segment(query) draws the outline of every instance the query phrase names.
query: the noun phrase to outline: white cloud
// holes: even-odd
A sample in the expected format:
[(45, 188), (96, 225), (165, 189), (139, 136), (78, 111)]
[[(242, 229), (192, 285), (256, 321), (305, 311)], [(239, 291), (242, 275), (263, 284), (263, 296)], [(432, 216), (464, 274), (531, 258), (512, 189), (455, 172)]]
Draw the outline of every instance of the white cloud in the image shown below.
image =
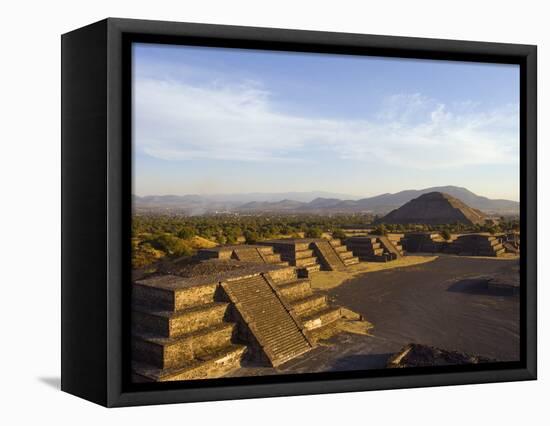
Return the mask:
[(134, 132), (137, 149), (151, 156), (167, 160), (208, 159), (268, 162), (315, 161), (315, 155), (307, 156), (307, 152), (317, 153), (322, 151), (333, 157), (349, 160), (379, 161), (405, 167), (420, 168), (435, 168), (490, 164), (517, 164), (519, 155), (519, 121), (517, 107), (512, 106), (486, 111), (480, 110), (479, 105), (467, 102), (456, 106), (443, 104), (418, 94), (392, 96), (387, 98), (377, 116), (369, 120), (340, 120), (328, 118), (299, 117), (278, 111), (270, 100), (270, 93), (256, 82), (245, 82), (235, 85), (218, 82), (208, 86), (195, 86), (176, 81), (161, 81), (148, 78), (137, 78), (135, 86), (135, 105)]

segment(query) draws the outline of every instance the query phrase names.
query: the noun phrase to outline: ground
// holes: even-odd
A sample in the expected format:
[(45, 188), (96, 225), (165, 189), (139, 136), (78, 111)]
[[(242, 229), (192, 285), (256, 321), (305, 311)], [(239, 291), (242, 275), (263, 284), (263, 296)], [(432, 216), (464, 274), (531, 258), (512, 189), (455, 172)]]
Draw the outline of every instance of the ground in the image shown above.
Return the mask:
[(346, 281), (363, 274), (367, 272), (374, 272), (382, 270), (413, 266), (435, 260), (439, 256), (428, 255), (420, 256), (408, 255), (394, 261), (388, 262), (363, 262), (347, 267), (345, 271), (336, 271), (317, 273), (312, 274), (311, 281), (312, 288), (318, 290), (328, 290), (339, 286)]
[(413, 342), (474, 354), (501, 361), (519, 360), (519, 297), (492, 292), (487, 289), (487, 279), (508, 269), (517, 268), (518, 260), (448, 256), (440, 256), (427, 262), (409, 266), (357, 274), (340, 285), (328, 290), (328, 294), (332, 301), (361, 314), (375, 326), (366, 334), (344, 333), (334, 337), (310, 352), (276, 369), (259, 367), (247, 367), (234, 372), (233, 376), (384, 368), (389, 358), (407, 344)]

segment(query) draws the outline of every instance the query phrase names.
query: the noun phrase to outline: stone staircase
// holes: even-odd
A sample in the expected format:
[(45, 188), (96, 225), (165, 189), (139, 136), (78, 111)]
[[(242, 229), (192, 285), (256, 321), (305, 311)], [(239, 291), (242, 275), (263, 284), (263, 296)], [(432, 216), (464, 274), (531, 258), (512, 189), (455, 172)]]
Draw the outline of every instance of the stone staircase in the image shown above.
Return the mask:
[(257, 275), (221, 283), (222, 287), (255, 340), (262, 353), (272, 366), (276, 367), (310, 350), (312, 346), (300, 322), (292, 311), (279, 296), (271, 281), (267, 275)]
[(387, 236), (388, 239), (393, 246), (399, 253), (401, 256), (405, 255), (404, 241), (405, 235), (404, 233), (388, 233)]
[(382, 262), (386, 262), (397, 259), (397, 255), (387, 250), (381, 242), (379, 237), (375, 236), (360, 236), (356, 237), (351, 237), (346, 239), (346, 245), (353, 253), (353, 255), (358, 257), (362, 261)]
[[(341, 308), (330, 305), (325, 294), (313, 293), (309, 279), (299, 278), (297, 267), (240, 262), (236, 260), (208, 260), (208, 270), (217, 265), (221, 272), (198, 276), (159, 275), (136, 281), (132, 284), (131, 345), (133, 382), (190, 380), (221, 377), (249, 362), (266, 364), (276, 367), (312, 349), (319, 334), (324, 330), (333, 327), (342, 316)], [(218, 262), (232, 263), (237, 269), (228, 269)]]
[(333, 239), (328, 240), (329, 243), (340, 258), (346, 267), (352, 265), (359, 263), (359, 258), (353, 255), (353, 253), (345, 244), (344, 245), (340, 239), (333, 238)]
[(359, 259), (355, 257), (351, 251), (337, 239), (328, 240), (324, 239), (306, 238), (302, 239), (289, 239), (271, 240), (260, 242), (259, 244), (271, 246), (276, 253), (280, 254), (282, 260), (297, 268), (299, 273), (300, 277), (308, 277), (310, 273), (321, 270), (342, 270), (348, 266), (359, 262)]
[(165, 275), (134, 282), (132, 296), (132, 339), (133, 379), (138, 382), (151, 381), (169, 381), (219, 377), (240, 366), (247, 347), (235, 341), (236, 323), (228, 321), (227, 317), (230, 304), (218, 296), (218, 282), (199, 282), (172, 275)]
[(312, 243), (313, 249), (322, 266), (324, 270), (334, 271), (343, 270), (346, 266), (343, 261), (330, 243), (326, 239), (321, 241), (316, 241)]
[(292, 277), (285, 277), (282, 279), (273, 279), (273, 285), (276, 289), (282, 300), (286, 302), (292, 312), (299, 320), (305, 329), (305, 333), (311, 340), (315, 340), (320, 331), (333, 326), (342, 316), (340, 307), (336, 306), (331, 306), (326, 295), (321, 293), (313, 293), (309, 278), (300, 278), (296, 275)]
[(378, 241), (383, 249), (385, 253), (389, 253), (393, 259), (398, 259), (402, 258), (403, 254), (402, 246), (400, 245), (395, 246), (388, 236), (378, 236)]
[(282, 239), (278, 240), (270, 240), (259, 242), (259, 244), (271, 247), (276, 253), (280, 255), (281, 260), (286, 262), (290, 265), (295, 266), (298, 270), (299, 275), (302, 277), (306, 277), (310, 274), (321, 270), (321, 266), (311, 246), (311, 239)]

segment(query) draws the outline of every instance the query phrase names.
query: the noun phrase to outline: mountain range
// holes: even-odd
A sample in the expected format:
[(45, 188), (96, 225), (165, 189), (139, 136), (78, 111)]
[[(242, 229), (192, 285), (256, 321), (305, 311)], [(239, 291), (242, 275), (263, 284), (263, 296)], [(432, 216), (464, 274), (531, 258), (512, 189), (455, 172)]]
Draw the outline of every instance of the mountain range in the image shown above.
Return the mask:
[(159, 195), (141, 197), (134, 195), (134, 207), (139, 211), (176, 211), (180, 213), (192, 215), (219, 212), (248, 213), (307, 213), (316, 214), (369, 212), (375, 214), (385, 214), (424, 194), (432, 192), (441, 192), (453, 196), (472, 208), (478, 209), (488, 214), (509, 215), (519, 215), (519, 202), (501, 199), (491, 199), (476, 194), (465, 188), (454, 186), (441, 186), (415, 190), (406, 190), (395, 193), (386, 193), (371, 197), (357, 199), (350, 195), (321, 192), (256, 193), (240, 194), (200, 195)]

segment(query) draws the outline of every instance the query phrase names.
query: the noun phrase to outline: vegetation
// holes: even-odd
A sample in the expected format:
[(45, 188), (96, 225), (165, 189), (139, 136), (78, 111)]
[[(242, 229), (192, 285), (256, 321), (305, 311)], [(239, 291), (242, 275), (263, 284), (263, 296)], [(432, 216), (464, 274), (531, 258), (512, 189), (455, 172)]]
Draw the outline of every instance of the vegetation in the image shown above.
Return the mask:
[(339, 228), (337, 228), (332, 232), (332, 236), (333, 238), (342, 240), (346, 238), (346, 234), (344, 230)]
[(444, 230), (440, 231), (440, 234), (443, 239), (448, 240), (451, 238), (451, 232), (447, 229), (442, 229)]
[[(335, 232), (336, 238), (344, 238), (345, 234), (342, 228), (350, 223), (354, 226), (363, 227), (368, 226), (372, 221), (372, 216), (359, 214), (327, 216), (309, 215), (258, 215), (252, 216), (228, 215), (210, 215), (189, 217), (172, 215), (134, 215), (132, 223), (132, 260), (134, 268), (144, 268), (162, 258), (167, 258), (193, 255), (205, 240), (217, 244), (254, 243), (265, 239), (291, 237), (303, 237), (320, 238), (323, 232)], [(202, 239), (202, 243), (197, 242), (197, 238)]]
[(320, 238), (323, 233), (328, 232), (335, 238), (345, 239), (347, 229), (361, 229), (379, 235), (385, 235), (390, 232), (404, 232), (419, 231), (440, 232), (444, 238), (454, 233), (475, 232), (488, 232), (493, 233), (519, 231), (519, 220), (501, 218), (498, 224), (468, 226), (459, 223), (443, 225), (431, 225), (415, 224), (409, 225), (381, 224), (373, 225), (375, 216), (367, 214), (330, 215), (236, 215), (230, 214), (224, 215), (184, 216), (147, 214), (149, 215), (134, 215), (132, 222), (132, 261), (134, 268), (144, 268), (161, 259), (193, 255), (197, 249), (210, 245), (225, 244), (250, 243), (273, 238), (298, 237)]
[[(382, 235), (387, 235), (388, 231), (388, 226), (390, 225), (386, 225), (382, 223), (382, 224), (376, 226), (371, 232), (372, 234), (379, 235), (384, 236)], [(391, 230), (395, 229), (393, 228), (395, 227), (391, 226)]]

